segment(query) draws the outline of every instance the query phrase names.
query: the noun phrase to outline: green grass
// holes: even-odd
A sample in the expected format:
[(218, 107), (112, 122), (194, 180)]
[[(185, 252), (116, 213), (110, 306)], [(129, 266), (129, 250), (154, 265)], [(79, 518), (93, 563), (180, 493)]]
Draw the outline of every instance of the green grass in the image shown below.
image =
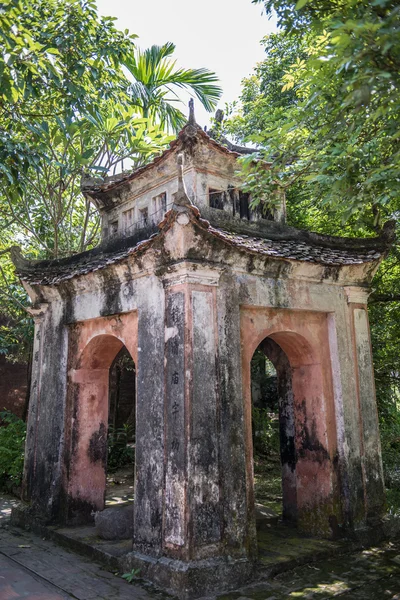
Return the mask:
[(281, 466), (278, 454), (272, 454), (268, 456), (259, 455), (255, 454), (254, 459), (254, 475), (255, 497), (255, 501), (269, 508), (279, 514), (282, 512), (282, 485)]

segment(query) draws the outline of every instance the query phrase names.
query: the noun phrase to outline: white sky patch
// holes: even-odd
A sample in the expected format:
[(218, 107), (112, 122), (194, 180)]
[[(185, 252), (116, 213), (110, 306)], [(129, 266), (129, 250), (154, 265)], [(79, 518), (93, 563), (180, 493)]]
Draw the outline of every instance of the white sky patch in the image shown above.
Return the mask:
[[(224, 93), (218, 107), (224, 108), (225, 103), (238, 99), (241, 89), (241, 80), (251, 74), (255, 65), (265, 57), (260, 41), (268, 33), (276, 31), (276, 23), (262, 15), (262, 5), (252, 5), (251, 0), (200, 0), (196, 2), (189, 0), (97, 0), (99, 14), (117, 17), (116, 26), (121, 30), (128, 29), (139, 36), (136, 44), (143, 49), (155, 44), (161, 45), (168, 41), (176, 44), (175, 57), (179, 68), (207, 68), (217, 73)], [(195, 111), (197, 123), (202, 126), (209, 125), (210, 114), (201, 107), (199, 101), (195, 99)], [(185, 105), (178, 105), (184, 113), (188, 113), (186, 105), (190, 96), (182, 93), (181, 97)]]

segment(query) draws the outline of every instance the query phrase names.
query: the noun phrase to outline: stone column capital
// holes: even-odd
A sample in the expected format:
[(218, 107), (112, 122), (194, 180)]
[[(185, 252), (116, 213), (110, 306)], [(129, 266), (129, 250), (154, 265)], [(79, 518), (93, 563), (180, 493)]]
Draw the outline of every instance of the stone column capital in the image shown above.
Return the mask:
[(33, 317), (34, 321), (36, 324), (40, 324), (42, 321), (49, 307), (49, 303), (42, 303), (34, 307), (27, 307), (26, 309), (29, 314)]
[(212, 286), (217, 286), (220, 278), (220, 271), (221, 270), (202, 266), (198, 264), (187, 261), (173, 265), (162, 278), (164, 287), (167, 288), (177, 285), (184, 284), (192, 284)]
[(345, 286), (344, 289), (347, 299), (347, 304), (367, 304), (369, 295), (371, 294), (371, 289), (367, 287), (351, 286)]

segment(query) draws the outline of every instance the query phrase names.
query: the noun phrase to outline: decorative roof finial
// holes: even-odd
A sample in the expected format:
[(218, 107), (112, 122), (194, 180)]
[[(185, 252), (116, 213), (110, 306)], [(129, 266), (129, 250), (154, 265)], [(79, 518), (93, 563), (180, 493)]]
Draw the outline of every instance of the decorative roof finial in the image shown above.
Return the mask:
[(189, 114), (188, 123), (193, 126), (197, 125), (196, 124), (194, 110), (194, 102), (193, 98), (190, 98), (189, 103)]
[(192, 204), (187, 194), (187, 193), (183, 177), (183, 170), (184, 158), (182, 153), (177, 154), (178, 178), (178, 189), (175, 195), (173, 208), (191, 206)]

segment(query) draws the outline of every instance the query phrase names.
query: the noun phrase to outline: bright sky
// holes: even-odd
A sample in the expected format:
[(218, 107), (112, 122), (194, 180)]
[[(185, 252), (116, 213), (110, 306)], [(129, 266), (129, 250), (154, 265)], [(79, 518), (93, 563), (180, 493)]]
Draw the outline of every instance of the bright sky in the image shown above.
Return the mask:
[[(276, 24), (261, 13), (261, 5), (254, 5), (249, 0), (174, 0), (97, 0), (99, 14), (117, 17), (117, 26), (121, 29), (128, 29), (139, 36), (136, 44), (142, 48), (146, 48), (154, 44), (160, 45), (168, 41), (176, 44), (175, 58), (179, 67), (188, 68), (205, 67), (215, 72), (218, 76), (224, 92), (219, 107), (224, 108), (225, 102), (231, 102), (239, 97), (241, 89), (241, 80), (251, 73), (256, 63), (263, 59), (263, 50), (259, 42), (266, 34), (276, 30)], [(210, 116), (196, 100), (195, 106), (196, 120), (201, 126), (208, 125)], [(187, 114), (186, 107), (182, 105), (180, 109)], [(186, 104), (189, 97), (182, 97)]]

